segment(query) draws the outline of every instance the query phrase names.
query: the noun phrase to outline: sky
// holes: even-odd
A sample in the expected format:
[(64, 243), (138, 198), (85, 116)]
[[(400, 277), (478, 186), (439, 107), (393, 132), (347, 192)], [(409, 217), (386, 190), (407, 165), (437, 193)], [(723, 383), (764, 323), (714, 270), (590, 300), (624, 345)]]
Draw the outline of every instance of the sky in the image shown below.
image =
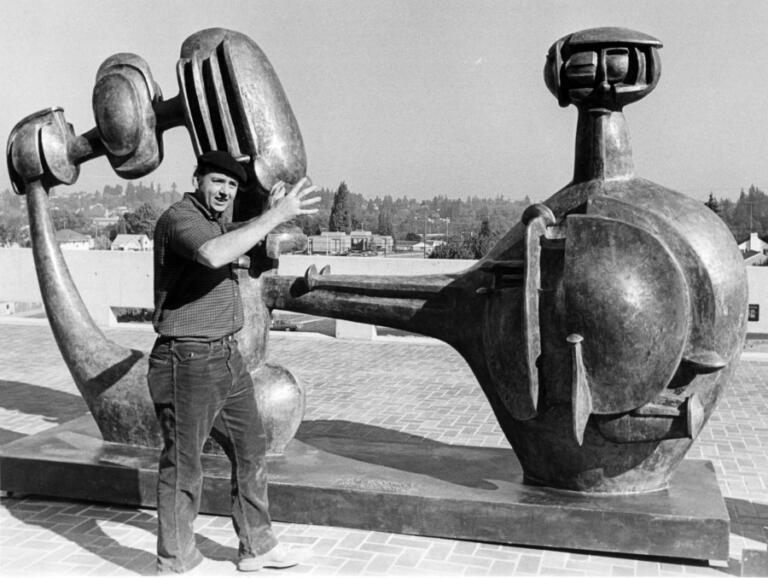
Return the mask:
[[(719, 198), (734, 198), (752, 184), (768, 190), (768, 61), (765, 56), (768, 2), (761, 0), (588, 0), (584, 1), (550, 0), (230, 0), (120, 0), (3, 0), (0, 41), (3, 104), (0, 108), (0, 133), (7, 136), (18, 121), (37, 110), (60, 105), (78, 135), (94, 127), (91, 97), (97, 68), (108, 56), (131, 51), (145, 58), (166, 100), (178, 94), (175, 67), (183, 40), (201, 28), (224, 27), (246, 34), (260, 46), (276, 70), (301, 129), (308, 160), (308, 174), (316, 184), (334, 190), (343, 179), (351, 191), (371, 198), (388, 194), (423, 199), (439, 195), (545, 199), (572, 180), (576, 108), (561, 108), (545, 86), (542, 73), (547, 51), (556, 40), (574, 31), (601, 26), (621, 26), (649, 34), (663, 41), (661, 79), (654, 92), (624, 110), (629, 125), (637, 175), (704, 201), (711, 191)], [(165, 159), (158, 170), (140, 180), (190, 190), (194, 156), (187, 130), (181, 127), (164, 132)], [(105, 159), (84, 163), (74, 190), (93, 191), (120, 181)], [(1, 163), (0, 188), (9, 187), (7, 168)]]

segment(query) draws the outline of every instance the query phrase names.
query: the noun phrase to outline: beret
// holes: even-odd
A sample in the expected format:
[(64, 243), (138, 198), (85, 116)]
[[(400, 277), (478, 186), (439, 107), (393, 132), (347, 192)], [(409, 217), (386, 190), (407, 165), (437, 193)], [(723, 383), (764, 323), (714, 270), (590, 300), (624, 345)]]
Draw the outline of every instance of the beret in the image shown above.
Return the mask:
[(202, 175), (212, 172), (220, 172), (238, 180), (241, 185), (247, 181), (247, 174), (243, 166), (232, 157), (228, 152), (222, 151), (209, 151), (199, 156), (197, 160), (197, 172)]

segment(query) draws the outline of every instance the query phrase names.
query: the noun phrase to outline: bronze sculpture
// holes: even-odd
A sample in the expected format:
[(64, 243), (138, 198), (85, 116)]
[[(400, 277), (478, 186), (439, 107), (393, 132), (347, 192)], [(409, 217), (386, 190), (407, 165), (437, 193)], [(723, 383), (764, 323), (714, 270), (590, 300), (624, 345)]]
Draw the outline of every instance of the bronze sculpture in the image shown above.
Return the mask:
[[(196, 154), (222, 148), (244, 162), (266, 190), (255, 187), (238, 196), (235, 218), (243, 221), (260, 212), (269, 188), (277, 181), (296, 182), (306, 174), (306, 162), (301, 135), (281, 85), (266, 56), (252, 40), (239, 33), (221, 29), (207, 29), (194, 34), (183, 43), (177, 67), (179, 95), (165, 101), (145, 61), (135, 54), (117, 54), (108, 58), (98, 70), (92, 99), (96, 128), (77, 136), (58, 107), (40, 111), (20, 121), (9, 136), (7, 158), (14, 189), (27, 197), (34, 257), (41, 291), (54, 335), (77, 385), (97, 423), (104, 440), (159, 448), (161, 440), (146, 385), (147, 360), (145, 352), (126, 349), (108, 340), (91, 319), (70, 276), (54, 237), (54, 229), (47, 210), (47, 193), (52, 186), (76, 182), (80, 164), (104, 154), (119, 177), (138, 178), (152, 172), (163, 159), (162, 132), (179, 125), (188, 128)], [(279, 252), (307, 242), (301, 234), (276, 230), (250, 259), (241, 259), (240, 281), (243, 293), (246, 323), (239, 339), (244, 359), (259, 388), (271, 453), (280, 453), (294, 434), (303, 416), (304, 392), (290, 371), (265, 361), (270, 316), (261, 297), (261, 271), (271, 268)]]
[(546, 83), (561, 105), (575, 104), (579, 112), (573, 181), (542, 204), (533, 205), (487, 256), (462, 274), (409, 278), (333, 275), (311, 268), (302, 279), (271, 277), (264, 282), (269, 307), (392, 326), (440, 338), (460, 352), (474, 372), (530, 483), (590, 493), (631, 493), (662, 489), (705, 423), (737, 364), (746, 331), (746, 280), (741, 256), (728, 229), (705, 205), (635, 176), (623, 107), (650, 93), (660, 77), (659, 40), (627, 29), (602, 28), (573, 33), (557, 41), (549, 51), (544, 72)]
[[(440, 338), (461, 353), (475, 374), (530, 483), (591, 493), (631, 493), (662, 489), (709, 416), (736, 365), (746, 329), (746, 284), (742, 259), (726, 227), (704, 205), (635, 176), (623, 107), (651, 92), (660, 77), (659, 40), (627, 29), (601, 28), (568, 35), (551, 47), (545, 68), (545, 81), (562, 106), (575, 103), (579, 112), (573, 181), (542, 204), (533, 205), (484, 259), (460, 274), (400, 278), (339, 275), (311, 268), (302, 279), (263, 274), (283, 248), (300, 245), (302, 237), (285, 232), (272, 238), (241, 274), (251, 303), (248, 352), (255, 372), (272, 373), (264, 364), (268, 309), (279, 308), (401, 328)], [(19, 123), (8, 141), (8, 164), (16, 190), (27, 194), (37, 271), (52, 327), (63, 355), (106, 440), (146, 446), (160, 445), (146, 386), (144, 354), (109, 343), (88, 317), (56, 245), (45, 202), (50, 186), (75, 183), (81, 163), (105, 153), (118, 174), (132, 179), (149, 173), (162, 161), (161, 131), (184, 124), (189, 130), (196, 152), (219, 148), (238, 154), (267, 190), (276, 178), (294, 183), (306, 170), (301, 136), (277, 78), (259, 48), (244, 36), (214, 28), (194, 35), (184, 43), (178, 69), (180, 96), (164, 102), (144, 62), (136, 55), (114, 55), (100, 68), (94, 93), (95, 129), (77, 137), (58, 108), (40, 112)], [(258, 191), (245, 191), (234, 217), (245, 218), (260, 211), (264, 198)], [(299, 424), (303, 398), (288, 376), (283, 382), (298, 391), (283, 423)]]

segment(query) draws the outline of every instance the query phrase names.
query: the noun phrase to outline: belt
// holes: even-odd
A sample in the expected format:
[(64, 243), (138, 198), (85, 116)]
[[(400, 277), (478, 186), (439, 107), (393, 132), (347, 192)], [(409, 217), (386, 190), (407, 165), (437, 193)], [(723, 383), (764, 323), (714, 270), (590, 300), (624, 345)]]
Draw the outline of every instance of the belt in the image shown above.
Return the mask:
[(213, 345), (214, 344), (222, 344), (235, 342), (236, 340), (235, 334), (230, 334), (220, 338), (209, 341), (205, 341)]
[(236, 342), (236, 334), (233, 333), (219, 338), (212, 339), (201, 337), (190, 337), (168, 336), (158, 336), (157, 341), (160, 343), (183, 343), (187, 342), (196, 343), (203, 343), (212, 345)]

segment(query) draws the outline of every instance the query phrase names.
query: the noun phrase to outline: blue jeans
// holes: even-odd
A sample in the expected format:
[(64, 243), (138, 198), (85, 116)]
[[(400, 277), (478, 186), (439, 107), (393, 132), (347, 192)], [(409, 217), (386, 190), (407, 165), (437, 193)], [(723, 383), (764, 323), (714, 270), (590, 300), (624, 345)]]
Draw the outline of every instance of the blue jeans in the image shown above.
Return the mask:
[(244, 559), (265, 553), (277, 545), (268, 512), (265, 433), (254, 395), (254, 386), (233, 338), (209, 342), (158, 338), (149, 357), (148, 385), (164, 438), (164, 445), (160, 457), (157, 497), (158, 519), (157, 565), (159, 573), (184, 572), (198, 565), (204, 559), (195, 544), (193, 524), (199, 509), (203, 478), (201, 456), (204, 444), (210, 435), (222, 446), (231, 463), (231, 496), (233, 525), (239, 539), (239, 556)]

